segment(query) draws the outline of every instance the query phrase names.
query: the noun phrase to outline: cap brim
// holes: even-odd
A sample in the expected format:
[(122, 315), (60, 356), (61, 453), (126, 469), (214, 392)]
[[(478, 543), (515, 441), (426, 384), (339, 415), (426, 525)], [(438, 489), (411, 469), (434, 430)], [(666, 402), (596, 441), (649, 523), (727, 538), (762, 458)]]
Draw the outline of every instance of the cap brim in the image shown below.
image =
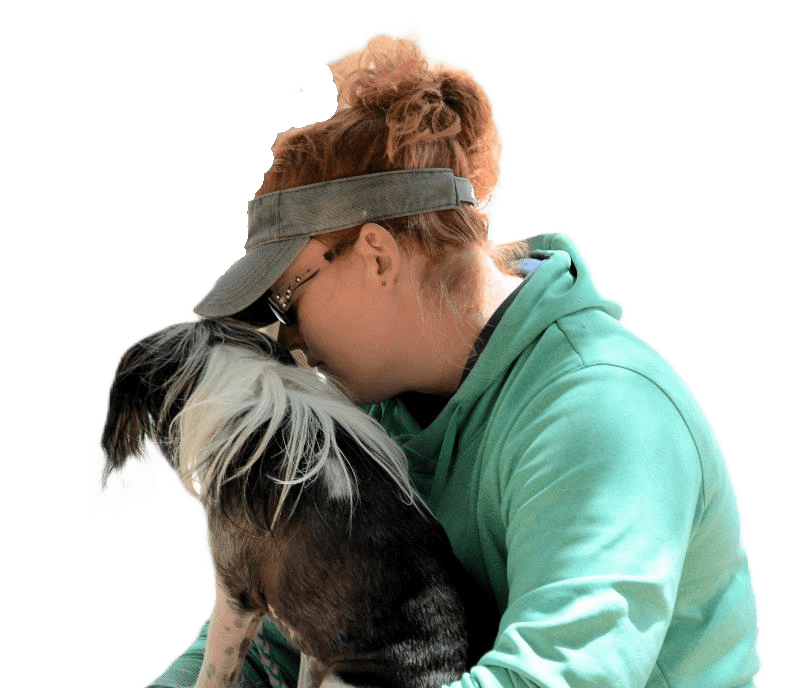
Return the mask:
[(229, 316), (243, 310), (252, 304), (270, 288), (307, 244), (309, 237), (294, 237), (274, 241), (252, 248), (220, 277), (205, 298), (194, 307), (194, 312), (200, 316), (209, 318)]

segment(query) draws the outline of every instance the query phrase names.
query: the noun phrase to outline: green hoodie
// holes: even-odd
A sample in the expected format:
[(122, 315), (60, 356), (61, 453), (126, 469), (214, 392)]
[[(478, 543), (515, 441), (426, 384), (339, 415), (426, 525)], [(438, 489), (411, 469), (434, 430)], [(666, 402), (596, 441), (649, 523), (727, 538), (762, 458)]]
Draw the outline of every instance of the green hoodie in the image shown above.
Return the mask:
[[(406, 450), (415, 483), (447, 531), (456, 554), (495, 598), (502, 614), (496, 645), (460, 682), (465, 688), (576, 687), (718, 688), (750, 685), (757, 668), (755, 606), (746, 559), (740, 542), (737, 509), (724, 462), (707, 421), (684, 385), (663, 359), (619, 324), (620, 308), (599, 296), (580, 257), (566, 238), (554, 234), (530, 240), (532, 250), (550, 257), (516, 294), (461, 387), (429, 426), (422, 429), (399, 398), (369, 409)], [(266, 622), (249, 651), (240, 683), (247, 686), (290, 685), (297, 680), (297, 657)], [(194, 643), (153, 686), (191, 686), (202, 662), (207, 625)]]
[(532, 238), (531, 249), (550, 256), (510, 304), (467, 378), (433, 422), (423, 430), (398, 398), (370, 409), (407, 452), (414, 481), (445, 528), (460, 559), (494, 595), (503, 616), (495, 646), (461, 682), (464, 686), (629, 687), (750, 686), (757, 668), (755, 608), (747, 562), (740, 541), (737, 508), (725, 464), (704, 415), (680, 379), (662, 358), (619, 324), (620, 308), (597, 294), (586, 267), (570, 242), (558, 234)]

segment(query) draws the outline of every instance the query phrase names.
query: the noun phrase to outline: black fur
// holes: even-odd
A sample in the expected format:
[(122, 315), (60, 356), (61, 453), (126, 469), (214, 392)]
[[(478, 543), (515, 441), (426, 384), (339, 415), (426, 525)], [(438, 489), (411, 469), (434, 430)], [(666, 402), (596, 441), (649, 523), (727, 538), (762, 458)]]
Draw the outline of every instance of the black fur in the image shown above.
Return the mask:
[[(275, 615), (280, 629), (288, 628), (294, 644), (323, 667), (321, 674), (331, 672), (350, 685), (401, 688), (432, 688), (458, 679), (491, 645), (497, 630), (497, 610), (455, 558), (444, 530), (420, 503), (411, 503), (400, 494), (398, 487), (349, 434), (337, 431), (336, 442), (343, 451), (357, 480), (358, 498), (354, 505), (331, 497), (322, 479), (296, 486), (290, 494), (289, 505), (277, 523), (272, 520), (281, 485), (276, 483), (284, 445), (279, 432), (244, 475), (236, 476), (234, 465), (216, 498), (206, 502), (211, 550), (218, 578), (242, 610)], [(180, 438), (171, 423), (204, 372), (195, 357), (186, 356), (190, 347), (234, 343), (290, 365), (290, 355), (262, 333), (238, 324), (221, 321), (204, 321), (168, 328), (134, 345), (123, 357), (111, 390), (108, 415), (102, 442), (107, 458), (104, 480), (130, 456), (141, 453), (145, 437), (155, 441), (175, 469), (174, 453)], [(185, 376), (188, 358), (198, 369)]]
[[(109, 395), (109, 406), (101, 443), (106, 459), (103, 481), (104, 486), (111, 472), (122, 467), (130, 456), (143, 456), (146, 438), (155, 441), (172, 466), (177, 469), (174, 459), (175, 444), (178, 440), (171, 428), (172, 422), (192, 392), (204, 371), (205, 360), (194, 360), (189, 353), (205, 346), (209, 350), (219, 344), (233, 344), (288, 365), (296, 365), (289, 352), (268, 336), (252, 328), (247, 328), (232, 321), (218, 320), (173, 325), (142, 339), (127, 350), (118, 365)], [(187, 366), (194, 367), (183, 377), (182, 384), (175, 384), (181, 373), (186, 373)]]

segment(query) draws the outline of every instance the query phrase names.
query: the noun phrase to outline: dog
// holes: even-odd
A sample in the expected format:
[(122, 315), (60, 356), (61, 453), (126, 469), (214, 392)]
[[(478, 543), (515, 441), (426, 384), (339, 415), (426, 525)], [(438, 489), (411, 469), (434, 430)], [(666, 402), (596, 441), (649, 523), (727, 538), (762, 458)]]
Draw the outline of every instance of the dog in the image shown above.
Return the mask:
[(173, 325), (136, 343), (123, 355), (111, 387), (102, 444), (106, 459), (102, 484), (131, 457), (144, 455), (147, 439), (155, 443), (190, 492), (202, 501), (207, 515), (209, 544), (217, 581), (217, 600), (198, 686), (233, 686), (259, 621), (266, 615), (302, 657), (300, 685), (316, 688), (324, 683), (400, 688), (434, 688), (458, 679), (490, 648), (497, 630), (497, 613), (489, 598), (459, 563), (443, 530), (411, 485), (405, 455), (376, 422), (353, 404), (334, 382), (296, 364), (289, 352), (260, 330), (227, 318)]

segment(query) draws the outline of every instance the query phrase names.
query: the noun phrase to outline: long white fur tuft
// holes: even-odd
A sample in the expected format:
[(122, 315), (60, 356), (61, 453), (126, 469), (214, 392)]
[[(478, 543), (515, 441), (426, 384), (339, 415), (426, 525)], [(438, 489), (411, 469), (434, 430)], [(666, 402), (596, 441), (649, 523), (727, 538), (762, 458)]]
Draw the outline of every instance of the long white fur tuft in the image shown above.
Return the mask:
[[(323, 480), (330, 497), (354, 503), (358, 493), (357, 483), (346, 457), (335, 441), (337, 428), (347, 434), (366, 451), (396, 484), (409, 504), (418, 502), (408, 476), (406, 457), (376, 421), (359, 409), (330, 381), (307, 369), (284, 365), (237, 346), (221, 344), (212, 348), (201, 380), (175, 420), (179, 425), (178, 471), (186, 488), (205, 502), (217, 498), (225, 481), (245, 475), (254, 465), (280, 429), (286, 435), (280, 474), (272, 477), (283, 487), (272, 522), (277, 523), (291, 487), (317, 479)], [(256, 449), (244, 460), (239, 454), (247, 447), (252, 448), (257, 438)], [(232, 473), (232, 464), (240, 467)]]

